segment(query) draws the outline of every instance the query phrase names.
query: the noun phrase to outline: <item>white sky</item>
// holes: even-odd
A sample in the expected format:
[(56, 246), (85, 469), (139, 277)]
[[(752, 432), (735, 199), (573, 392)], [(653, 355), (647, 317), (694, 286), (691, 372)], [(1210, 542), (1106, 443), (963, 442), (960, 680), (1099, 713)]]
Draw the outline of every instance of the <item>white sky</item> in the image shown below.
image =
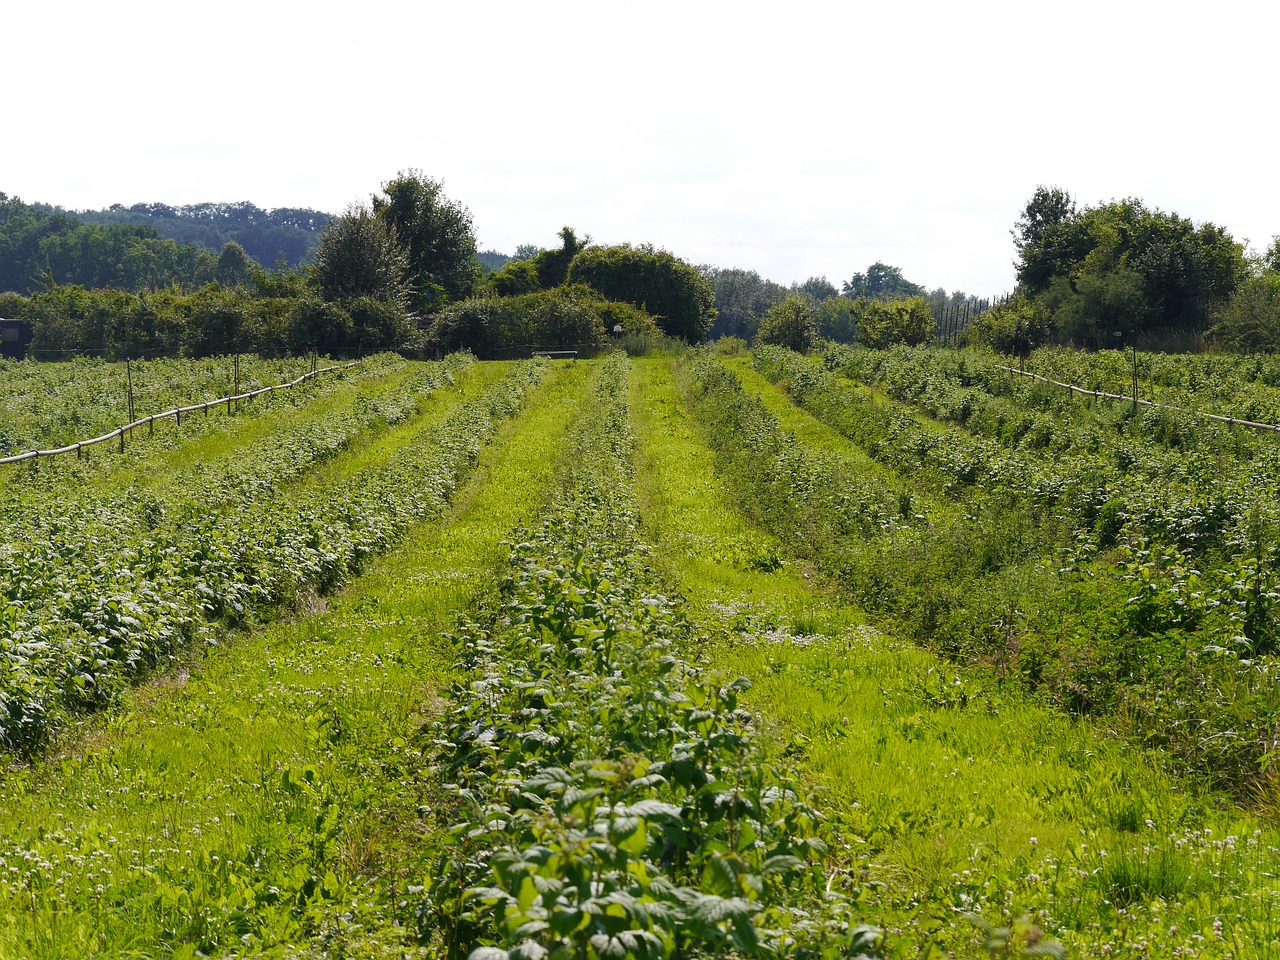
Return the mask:
[(76, 209), (140, 202), (251, 201), (263, 207), (302, 206), (337, 212), (410, 166), (445, 181), (445, 194), (471, 209), (480, 246), (510, 253), (521, 241), (551, 246), (565, 223), (601, 242), (653, 242), (692, 262), (751, 268), (780, 283), (825, 275), (837, 285), (879, 258), (917, 282), (986, 295), (1013, 286), (1011, 226), (1038, 183), (1061, 185), (1085, 205), (1131, 195), (1198, 221), (1211, 220), (1262, 249), (1280, 229), (1276, 54), (1280, 8), (1269, 3), (973, 2), (561, 2), (318, 3), (232, 0), (200, 4), (45, 0), (7, 5), (3, 15), (6, 146), (0, 148), (0, 192)]

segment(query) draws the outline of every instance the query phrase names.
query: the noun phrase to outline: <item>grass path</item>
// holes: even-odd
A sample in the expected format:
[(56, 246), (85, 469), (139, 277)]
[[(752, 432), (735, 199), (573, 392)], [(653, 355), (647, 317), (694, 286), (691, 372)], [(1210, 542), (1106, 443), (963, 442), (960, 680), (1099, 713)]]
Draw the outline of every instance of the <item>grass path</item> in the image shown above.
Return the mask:
[[(387, 896), (375, 887), (388, 881), (389, 865), (405, 861), (418, 801), (417, 752), (409, 744), (433, 691), (450, 671), (450, 656), (437, 637), (485, 585), (504, 555), (500, 542), (518, 525), (531, 519), (554, 478), (558, 443), (584, 393), (589, 367), (583, 364), (552, 370), (522, 415), (504, 426), (445, 519), (421, 528), (343, 593), (316, 604), (311, 614), (255, 632), (135, 694), (132, 706), (115, 714), (66, 755), (3, 777), (0, 794), (0, 958), (234, 955), (285, 956), (287, 946), (313, 940), (319, 949), (345, 955), (353, 938), (365, 955), (377, 955), (380, 934), (359, 927)], [(396, 916), (378, 915), (377, 926), (396, 940)]]
[[(904, 956), (931, 942), (961, 955), (984, 956), (979, 929), (962, 918), (969, 911), (997, 924), (1030, 915), (1080, 956), (1143, 955), (1143, 945), (1159, 930), (1167, 943), (1197, 946), (1196, 956), (1221, 956), (1231, 945), (1215, 937), (1213, 919), (1226, 919), (1239, 956), (1250, 955), (1243, 942), (1264, 930), (1248, 926), (1241, 897), (1254, 898), (1253, 907), (1275, 901), (1273, 882), (1259, 879), (1279, 861), (1267, 837), (1226, 857), (1211, 838), (1250, 836), (1258, 826), (1229, 812), (1207, 813), (1204, 799), (1180, 794), (1142, 753), (983, 679), (962, 674), (928, 653), (867, 628), (862, 613), (819, 591), (794, 565), (771, 572), (750, 569), (752, 554), (725, 545), (768, 542), (766, 535), (750, 527), (715, 471), (714, 457), (685, 411), (667, 361), (645, 360), (635, 363), (632, 412), (638, 440), (638, 490), (657, 554), (711, 635), (721, 638), (706, 654), (726, 669), (748, 675), (755, 685), (749, 699), (773, 728), (778, 749), (799, 756), (821, 795), (819, 804), (838, 819), (851, 866), (848, 882), (866, 908), (866, 919), (903, 932), (898, 944)], [(783, 427), (809, 416), (793, 406)], [(811, 425), (798, 436), (824, 434)]]

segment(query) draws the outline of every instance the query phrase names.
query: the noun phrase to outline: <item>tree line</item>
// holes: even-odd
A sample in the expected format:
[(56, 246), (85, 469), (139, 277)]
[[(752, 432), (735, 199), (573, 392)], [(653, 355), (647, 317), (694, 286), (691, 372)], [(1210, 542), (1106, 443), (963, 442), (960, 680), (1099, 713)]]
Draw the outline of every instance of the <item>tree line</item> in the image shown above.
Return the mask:
[(161, 203), (115, 204), (104, 210), (75, 212), (70, 215), (87, 224), (144, 226), (153, 229), (160, 238), (172, 240), (182, 246), (193, 245), (217, 253), (229, 242), (238, 243), (259, 265), (296, 267), (310, 260), (318, 244), (320, 235), (333, 218), (331, 214), (307, 208), (278, 208), (266, 210), (248, 202), (207, 203), (173, 206)]
[[(442, 183), (414, 170), (401, 172), (368, 199), (324, 223), (310, 263), (264, 268), (236, 241), (227, 241), (218, 254), (157, 236), (152, 228), (135, 224), (83, 224), (66, 215), (4, 197), (0, 211), (0, 315), (29, 320), (36, 331), (32, 351), (37, 357), (91, 352), (115, 357), (170, 354), (201, 355), (239, 351), (275, 354), (313, 349), (333, 354), (385, 349), (425, 353), (467, 348), (483, 353), (531, 345), (645, 345), (673, 336), (692, 342), (704, 340), (715, 317), (713, 287), (698, 270), (666, 251), (647, 245), (594, 246), (565, 226), (558, 249), (522, 245), (510, 259), (492, 251), (479, 255), (470, 211), (444, 194)], [(199, 216), (232, 219), (250, 213), (237, 205), (200, 207)], [(150, 272), (132, 268), (151, 249), (170, 258)], [(79, 250), (80, 257), (59, 258), (63, 249)]]
[(1068, 343), (1091, 348), (1124, 344), (1184, 347), (1215, 345), (1231, 349), (1273, 350), (1280, 346), (1280, 238), (1275, 239), (1264, 255), (1251, 254), (1222, 227), (1154, 209), (1135, 197), (1082, 207), (1065, 189), (1041, 185), (1027, 203), (1013, 229), (1018, 286), (1010, 302), (980, 317), (968, 334), (971, 342), (983, 342), (1008, 352), (1023, 353), (1042, 343)]
[[(1014, 294), (989, 311), (976, 296), (912, 283), (898, 267), (878, 261), (836, 286), (823, 276), (784, 286), (745, 269), (695, 266), (648, 244), (597, 245), (565, 226), (552, 248), (523, 243), (512, 256), (478, 249), (470, 211), (444, 194), (442, 182), (410, 169), (336, 217), (304, 209), (263, 210), (250, 204), (137, 205), (78, 215), (0, 195), (0, 314), (32, 321), (36, 355), (89, 351), (113, 356), (252, 351), (271, 354), (313, 349), (335, 354), (390, 348), (425, 354), (467, 347), (483, 355), (526, 346), (638, 344), (669, 337), (691, 342), (727, 336), (806, 349), (824, 339), (870, 346), (928, 342), (939, 332), (936, 317), (963, 311), (966, 339), (1016, 353), (1050, 341), (1092, 347), (1172, 337), (1255, 350), (1280, 346), (1280, 239), (1262, 257), (1249, 254), (1223, 228), (1162, 212), (1135, 198), (1082, 207), (1060, 187), (1039, 187), (1013, 227), (1018, 285)], [(225, 239), (216, 252), (204, 245), (234, 235), (278, 253), (273, 269), (236, 239)], [(284, 249), (281, 230), (310, 238), (306, 255)]]

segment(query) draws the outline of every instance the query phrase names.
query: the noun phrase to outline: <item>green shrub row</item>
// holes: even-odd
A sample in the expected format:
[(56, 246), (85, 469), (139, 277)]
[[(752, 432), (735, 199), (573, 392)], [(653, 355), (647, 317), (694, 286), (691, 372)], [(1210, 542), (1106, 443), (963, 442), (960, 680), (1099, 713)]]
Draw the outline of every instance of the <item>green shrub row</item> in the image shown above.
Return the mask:
[[(478, 399), (465, 404), (418, 437), (390, 463), (286, 497), (273, 496), (278, 484), (340, 448), (364, 420), (357, 416), (340, 435), (304, 431), (295, 441), (314, 440), (318, 446), (300, 461), (291, 441), (281, 441), (261, 463), (257, 481), (237, 472), (210, 486), (207, 503), (195, 499), (171, 512), (151, 498), (124, 493), (111, 504), (52, 503), (28, 520), (32, 532), (0, 546), (0, 746), (21, 751), (39, 746), (70, 712), (107, 705), (131, 680), (173, 657), (181, 647), (209, 634), (212, 624), (255, 617), (294, 600), (302, 589), (331, 590), (400, 538), (411, 524), (439, 514), (476, 459), (480, 447), (518, 407), (541, 376), (545, 365), (524, 363)], [(447, 382), (451, 365), (440, 366), (439, 383)]]
[(850, 957), (874, 946), (879, 934), (851, 922), (852, 905), (824, 893), (828, 855), (821, 816), (800, 797), (793, 772), (766, 754), (752, 719), (737, 702), (747, 683), (701, 669), (687, 657), (694, 638), (675, 602), (659, 593), (645, 562), (631, 490), (632, 439), (627, 418), (624, 359), (608, 360), (566, 451), (563, 490), (540, 527), (517, 536), (496, 605), (480, 622), (465, 622), (458, 638), (467, 675), (450, 690), (448, 710), (431, 731), (436, 774), (446, 783), (448, 832), (435, 840), (420, 910), (423, 938), (444, 957), (486, 960), (755, 956)]
[[(983, 483), (957, 488), (964, 511), (941, 523), (905, 525), (866, 541), (839, 535), (836, 517), (799, 484), (788, 498), (760, 479), (767, 471), (745, 463), (773, 456), (778, 443), (755, 442), (760, 406), (705, 358), (687, 364), (690, 403), (714, 424), (717, 411), (730, 411), (709, 434), (720, 465), (762, 524), (785, 538), (795, 553), (812, 558), (849, 596), (881, 618), (890, 631), (1043, 694), (1067, 710), (1108, 715), (1127, 735), (1167, 750), (1187, 768), (1242, 796), (1271, 788), (1269, 735), (1279, 705), (1268, 688), (1273, 653), (1280, 645), (1280, 592), (1275, 501), (1252, 504), (1237, 483), (1206, 497), (1154, 483), (1097, 488), (1090, 477), (1056, 477), (1057, 463), (1045, 458), (1042, 485), (1003, 467), (1000, 447), (989, 443), (970, 450)], [(925, 478), (920, 465), (938, 452), (928, 445), (891, 450), (879, 430), (893, 415), (866, 411), (844, 390), (811, 389), (802, 381), (832, 376), (794, 355), (760, 360), (790, 363), (785, 381), (798, 402), (904, 472)], [(989, 461), (977, 457), (976, 450), (991, 450)]]

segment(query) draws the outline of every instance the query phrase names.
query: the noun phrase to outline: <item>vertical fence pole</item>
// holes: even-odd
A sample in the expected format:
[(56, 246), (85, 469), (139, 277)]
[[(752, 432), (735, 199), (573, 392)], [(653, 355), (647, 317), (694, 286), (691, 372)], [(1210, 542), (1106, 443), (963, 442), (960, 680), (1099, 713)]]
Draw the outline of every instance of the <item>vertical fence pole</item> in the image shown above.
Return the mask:
[(1132, 344), (1133, 378), (1133, 410), (1136, 415), (1138, 407), (1138, 369), (1136, 343)]
[(126, 369), (128, 389), (128, 411), (129, 421), (132, 422), (136, 419), (135, 414), (135, 408), (134, 395), (131, 372), (131, 359), (126, 358)]

